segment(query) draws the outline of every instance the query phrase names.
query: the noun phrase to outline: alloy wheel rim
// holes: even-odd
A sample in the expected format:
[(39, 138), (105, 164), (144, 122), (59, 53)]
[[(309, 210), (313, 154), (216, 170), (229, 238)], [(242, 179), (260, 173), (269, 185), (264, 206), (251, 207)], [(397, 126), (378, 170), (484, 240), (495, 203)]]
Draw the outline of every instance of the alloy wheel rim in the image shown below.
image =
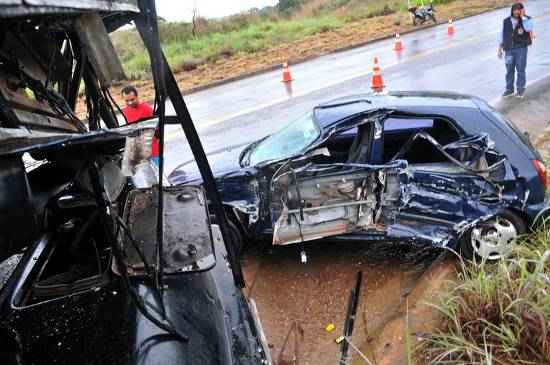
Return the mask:
[(512, 252), (517, 243), (518, 233), (516, 228), (511, 221), (502, 217), (497, 217), (494, 221), (486, 222), (473, 228), (470, 239), (473, 250), (480, 258), (488, 260), (496, 260), (508, 257)]

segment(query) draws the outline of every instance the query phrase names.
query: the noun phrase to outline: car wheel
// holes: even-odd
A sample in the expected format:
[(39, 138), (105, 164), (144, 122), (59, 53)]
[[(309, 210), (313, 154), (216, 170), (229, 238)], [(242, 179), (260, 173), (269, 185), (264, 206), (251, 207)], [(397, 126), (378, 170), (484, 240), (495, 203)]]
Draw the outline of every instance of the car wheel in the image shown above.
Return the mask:
[(505, 211), (488, 221), (480, 223), (469, 230), (460, 240), (460, 251), (462, 256), (468, 260), (482, 260), (493, 261), (508, 257), (517, 245), (517, 238), (528, 230), (525, 221), (516, 214), (510, 211)]

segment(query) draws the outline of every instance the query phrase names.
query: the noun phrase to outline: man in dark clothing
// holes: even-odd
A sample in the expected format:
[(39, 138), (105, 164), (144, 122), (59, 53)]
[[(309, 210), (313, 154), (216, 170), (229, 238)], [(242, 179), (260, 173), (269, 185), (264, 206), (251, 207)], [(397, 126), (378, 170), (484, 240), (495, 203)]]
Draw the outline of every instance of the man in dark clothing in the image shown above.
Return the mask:
[(133, 123), (140, 120), (152, 117), (153, 115), (153, 111), (152, 107), (148, 104), (144, 102), (140, 102), (137, 89), (131, 85), (127, 85), (121, 92), (127, 106), (122, 110), (123, 113), (129, 123)]
[(515, 3), (512, 7), (511, 12), (511, 16), (504, 20), (500, 44), (497, 57), (502, 58), (504, 52), (506, 71), (506, 90), (502, 97), (508, 97), (514, 95), (514, 88), (515, 74), (517, 70), (517, 97), (524, 97), (526, 82), (526, 75), (527, 53), (528, 48), (532, 43), (531, 35), (533, 30), (533, 24), (531, 18), (524, 15), (524, 6), (520, 3)]

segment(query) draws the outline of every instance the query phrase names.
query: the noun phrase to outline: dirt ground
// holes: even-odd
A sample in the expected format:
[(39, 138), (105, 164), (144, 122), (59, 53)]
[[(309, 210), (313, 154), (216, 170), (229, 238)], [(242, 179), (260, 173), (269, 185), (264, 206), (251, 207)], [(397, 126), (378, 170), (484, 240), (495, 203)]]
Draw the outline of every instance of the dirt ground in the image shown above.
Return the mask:
[[(287, 61), (291, 64), (336, 51), (359, 45), (392, 35), (396, 32), (405, 32), (414, 29), (408, 14), (400, 12), (395, 14), (365, 19), (348, 24), (342, 28), (313, 35), (291, 43), (283, 44), (251, 54), (241, 53), (219, 60), (214, 63), (204, 64), (191, 71), (174, 70), (177, 81), (181, 90), (186, 93), (190, 92), (194, 89), (218, 83), (224, 80), (233, 78), (268, 69)], [(439, 22), (446, 22), (450, 17), (455, 19), (481, 13), (481, 12), (510, 5), (510, 0), (464, 0), (436, 6), (437, 15)], [(134, 81), (142, 96), (146, 100), (154, 100), (154, 89), (150, 80)], [(122, 84), (113, 88), (113, 95), (118, 102), (122, 102), (119, 95)]]
[[(318, 242), (305, 245), (308, 258), (307, 265), (300, 262), (299, 246), (275, 247), (267, 251), (253, 248), (247, 250), (243, 264), (247, 286), (244, 292), (256, 301), (262, 323), (270, 346), (274, 364), (337, 364), (340, 356), (340, 346), (334, 341), (342, 335), (349, 295), (355, 284), (357, 271), (363, 271), (363, 283), (353, 338), (353, 343), (364, 351), (369, 358), (384, 357), (386, 352), (390, 351), (392, 344), (379, 343), (378, 332), (399, 313), (407, 298), (417, 284), (418, 279), (439, 255), (442, 251), (429, 247), (385, 242), (375, 243), (344, 243)], [(329, 323), (335, 326), (334, 332), (327, 332), (326, 327)], [(355, 360), (360, 359), (357, 354), (353, 356)], [(384, 351), (377, 350), (380, 346)]]

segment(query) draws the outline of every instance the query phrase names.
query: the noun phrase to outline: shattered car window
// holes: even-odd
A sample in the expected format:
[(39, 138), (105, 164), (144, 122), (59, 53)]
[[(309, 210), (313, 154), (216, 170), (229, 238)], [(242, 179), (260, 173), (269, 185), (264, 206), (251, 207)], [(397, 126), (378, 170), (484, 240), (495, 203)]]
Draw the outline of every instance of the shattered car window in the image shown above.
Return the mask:
[(250, 165), (255, 165), (261, 162), (280, 159), (289, 156), (293, 155), (303, 150), (313, 143), (320, 136), (320, 130), (313, 119), (313, 115), (310, 113), (289, 124), (284, 128), (263, 141), (255, 147), (250, 156)]

